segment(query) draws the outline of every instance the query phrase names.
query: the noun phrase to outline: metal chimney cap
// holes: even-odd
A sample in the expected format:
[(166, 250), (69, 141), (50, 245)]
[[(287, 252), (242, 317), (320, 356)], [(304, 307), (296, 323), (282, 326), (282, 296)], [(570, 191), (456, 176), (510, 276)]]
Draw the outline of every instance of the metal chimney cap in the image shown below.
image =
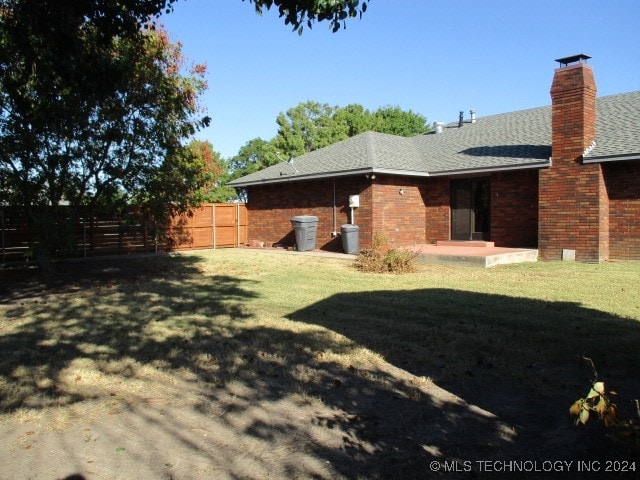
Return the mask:
[(561, 67), (569, 65), (571, 63), (578, 62), (582, 63), (586, 63), (586, 61), (592, 57), (589, 56), (583, 53), (571, 56), (558, 59), (554, 61), (559, 62), (560, 66)]

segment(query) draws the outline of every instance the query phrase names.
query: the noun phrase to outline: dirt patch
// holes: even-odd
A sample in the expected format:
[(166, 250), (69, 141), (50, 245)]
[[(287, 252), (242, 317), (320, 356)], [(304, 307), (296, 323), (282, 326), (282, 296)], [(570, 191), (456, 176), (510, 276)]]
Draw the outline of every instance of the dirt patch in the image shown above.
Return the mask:
[[(497, 432), (506, 443), (513, 434), (510, 428), (487, 412), (474, 408), (427, 382), (411, 386), (416, 381), (400, 371), (359, 371), (334, 377), (324, 388), (323, 397), (307, 393), (277, 395), (285, 382), (269, 379), (258, 388), (237, 381), (221, 389), (204, 388), (183, 392), (191, 401), (166, 397), (143, 398), (127, 401), (107, 396), (62, 411), (52, 408), (28, 420), (5, 422), (0, 428), (4, 441), (0, 451), (4, 460), (1, 470), (5, 478), (69, 478), (73, 473), (88, 478), (256, 479), (268, 478), (422, 478), (432, 458), (450, 458), (452, 452), (467, 459), (480, 458), (496, 444)], [(396, 388), (395, 392), (374, 390), (366, 378), (374, 375), (386, 377)], [(415, 408), (417, 395), (423, 395), (422, 408)]]

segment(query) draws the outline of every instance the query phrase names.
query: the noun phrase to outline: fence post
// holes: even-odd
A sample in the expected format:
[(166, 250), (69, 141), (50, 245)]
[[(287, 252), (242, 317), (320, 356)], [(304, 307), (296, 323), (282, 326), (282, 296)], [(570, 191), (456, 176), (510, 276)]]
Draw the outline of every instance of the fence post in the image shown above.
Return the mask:
[(147, 246), (147, 225), (146, 218), (142, 216), (142, 235), (143, 247), (143, 251), (145, 254), (148, 253)]
[(1, 228), (1, 232), (2, 254), (2, 264), (3, 266), (6, 262), (5, 243), (5, 230), (4, 209), (4, 205), (0, 205), (0, 210)]
[(85, 217), (82, 217), (83, 235), (83, 255), (85, 259), (87, 258), (87, 254), (86, 235), (86, 221)]
[(236, 203), (236, 209), (235, 207), (236, 213), (236, 248), (239, 247), (240, 237), (240, 214), (239, 203)]
[(216, 203), (212, 204), (212, 214), (213, 234), (213, 249), (216, 249), (217, 236), (216, 225)]
[(95, 231), (95, 227), (96, 221), (94, 212), (89, 216), (88, 223), (87, 229), (88, 228), (87, 250), (95, 254), (96, 249), (95, 248), (95, 243), (94, 239)]

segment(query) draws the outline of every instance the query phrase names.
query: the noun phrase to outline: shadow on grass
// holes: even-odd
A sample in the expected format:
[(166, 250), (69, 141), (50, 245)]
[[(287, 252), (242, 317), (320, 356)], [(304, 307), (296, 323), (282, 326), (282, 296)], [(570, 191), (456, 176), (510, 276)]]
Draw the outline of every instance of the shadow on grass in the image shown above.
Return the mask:
[[(97, 400), (107, 421), (60, 451), (60, 462), (69, 457), (73, 466), (85, 464), (84, 452), (94, 442), (117, 441), (118, 451), (135, 452), (131, 475), (152, 478), (426, 478), (432, 460), (482, 460), (490, 458), (588, 458), (597, 444), (577, 441), (567, 412), (569, 403), (586, 392), (590, 373), (578, 356), (589, 355), (607, 378), (620, 382), (619, 391), (637, 391), (638, 367), (636, 351), (640, 333), (636, 323), (567, 303), (556, 303), (446, 290), (352, 293), (335, 295), (299, 310), (280, 322), (261, 320), (261, 312), (253, 311), (252, 300), (257, 298), (255, 281), (203, 271), (197, 257), (183, 255), (70, 263), (57, 278), (34, 279), (16, 274), (2, 282), (4, 325), (0, 340), (0, 413), (75, 406)], [(360, 345), (384, 356), (389, 363), (358, 362), (355, 353)], [(427, 376), (479, 409), (395, 367), (419, 376)], [(105, 468), (122, 469), (122, 463), (105, 455), (100, 459)], [(354, 358), (352, 365), (335, 358)]]
[(518, 437), (491, 451), (503, 457), (510, 455), (527, 458), (609, 458), (626, 454), (625, 449), (613, 445), (595, 425), (575, 427), (568, 413), (569, 406), (588, 392), (594, 374), (584, 357), (591, 357), (608, 389), (619, 391), (617, 405), (631, 407), (634, 399), (640, 397), (640, 365), (638, 351), (640, 340), (640, 324), (639, 320), (622, 318), (570, 302), (556, 302), (445, 289), (424, 289), (409, 291), (379, 291), (337, 294), (293, 313), (287, 317), (296, 321), (319, 325), (339, 333), (381, 355), (389, 362), (418, 376), (429, 376), (437, 385), (498, 416), (501, 420), (514, 427)]
[[(129, 363), (116, 364), (123, 359), (174, 370), (187, 365), (191, 359), (182, 355), (183, 351), (209, 347), (209, 340), (215, 336), (215, 324), (211, 330), (208, 318), (223, 316), (235, 320), (248, 316), (242, 311), (242, 301), (254, 295), (240, 284), (249, 283), (224, 275), (205, 277), (195, 263), (195, 257), (185, 256), (168, 257), (162, 256), (66, 263), (55, 276), (32, 275), (28, 272), (15, 272), (3, 283), (1, 304), (5, 306), (6, 333), (0, 336), (0, 351), (7, 353), (0, 360), (0, 374), (11, 386), (11, 393), (3, 395), (0, 411), (9, 412), (17, 408), (68, 404), (84, 399), (60, 388), (57, 380), (61, 372), (75, 360), (85, 358), (98, 362), (98, 367), (109, 373), (125, 373), (131, 369)], [(167, 322), (171, 322), (165, 333), (161, 327)], [(150, 327), (160, 331), (154, 335)]]

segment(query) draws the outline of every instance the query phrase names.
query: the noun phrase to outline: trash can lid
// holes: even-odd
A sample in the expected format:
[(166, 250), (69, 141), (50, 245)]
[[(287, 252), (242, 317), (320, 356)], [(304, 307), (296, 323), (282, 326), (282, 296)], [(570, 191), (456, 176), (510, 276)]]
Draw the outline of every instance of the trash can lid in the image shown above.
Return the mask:
[(318, 216), (307, 216), (301, 215), (303, 216), (294, 216), (289, 219), (293, 222), (297, 222), (304, 223), (316, 222), (318, 221)]
[(347, 231), (357, 231), (359, 228), (359, 226), (354, 224), (343, 224), (341, 227), (342, 230)]

